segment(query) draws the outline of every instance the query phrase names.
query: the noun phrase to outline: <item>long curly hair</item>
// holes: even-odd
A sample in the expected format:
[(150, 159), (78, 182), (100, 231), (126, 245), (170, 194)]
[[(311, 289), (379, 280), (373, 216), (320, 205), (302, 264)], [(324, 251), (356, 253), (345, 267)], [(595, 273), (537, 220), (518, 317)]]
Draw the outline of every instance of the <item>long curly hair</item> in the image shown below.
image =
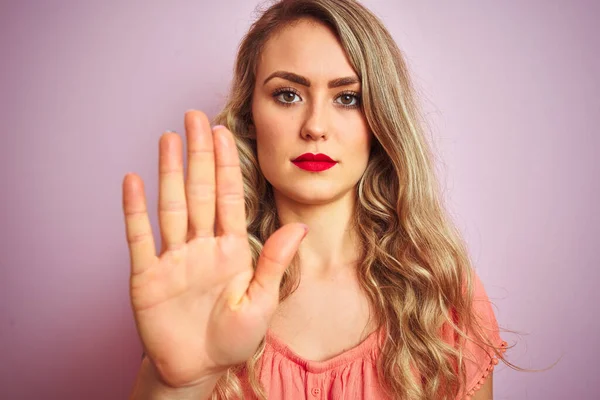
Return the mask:
[[(497, 358), (516, 369), (488, 339), (472, 313), (474, 282), (468, 252), (459, 232), (444, 210), (434, 172), (434, 157), (427, 140), (413, 85), (402, 53), (380, 20), (355, 0), (281, 0), (261, 12), (239, 45), (231, 90), (226, 105), (212, 122), (228, 127), (236, 139), (243, 175), (248, 233), (255, 265), (265, 240), (280, 227), (275, 206), (272, 186), (266, 181), (259, 168), (251, 106), (257, 66), (262, 49), (271, 35), (302, 18), (315, 20), (331, 28), (338, 38), (361, 82), (362, 109), (374, 138), (367, 167), (355, 190), (357, 204), (352, 223), (361, 240), (362, 254), (358, 267), (359, 282), (371, 303), (377, 325), (385, 329), (385, 340), (378, 361), (378, 377), (393, 399), (454, 399), (466, 385), (466, 373), (462, 348), (467, 340), (494, 352)], [(247, 371), (249, 383), (258, 398), (267, 399), (258, 377), (258, 366), (266, 344), (264, 338), (256, 352), (247, 362), (231, 368), (218, 382), (212, 396), (212, 400), (242, 398), (241, 382), (237, 375), (243, 368)], [(298, 286), (300, 274), (296, 256), (281, 282), (280, 299), (284, 301)], [(458, 340), (453, 348), (439, 334), (446, 328), (453, 329)]]

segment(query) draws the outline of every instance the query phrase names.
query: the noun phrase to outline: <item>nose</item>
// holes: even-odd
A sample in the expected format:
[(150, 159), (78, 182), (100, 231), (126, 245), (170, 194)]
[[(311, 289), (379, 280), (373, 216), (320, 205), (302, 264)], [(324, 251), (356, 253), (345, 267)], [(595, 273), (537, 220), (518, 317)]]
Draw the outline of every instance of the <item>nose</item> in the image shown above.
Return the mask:
[(307, 109), (307, 113), (301, 132), (302, 138), (306, 140), (316, 140), (325, 139), (329, 136), (328, 127), (328, 111), (323, 103), (325, 102), (314, 101)]

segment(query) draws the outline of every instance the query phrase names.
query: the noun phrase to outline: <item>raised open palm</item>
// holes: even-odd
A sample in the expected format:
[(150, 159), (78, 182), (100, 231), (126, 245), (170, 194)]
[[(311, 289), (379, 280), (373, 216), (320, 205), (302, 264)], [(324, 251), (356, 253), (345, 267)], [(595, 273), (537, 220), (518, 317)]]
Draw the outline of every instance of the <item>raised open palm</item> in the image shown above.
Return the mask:
[(163, 381), (174, 387), (190, 386), (206, 377), (221, 373), (232, 365), (245, 361), (253, 354), (267, 330), (269, 322), (278, 304), (280, 281), (306, 232), (304, 225), (296, 223), (283, 226), (267, 240), (254, 271), (247, 235), (242, 177), (237, 149), (231, 132), (224, 127), (211, 130), (206, 114), (198, 111), (188, 111), (185, 115), (188, 158), (188, 169), (185, 181), (184, 176), (181, 137), (175, 133), (164, 134), (159, 141), (159, 219), (162, 241), (162, 250), (157, 256), (146, 205), (143, 180), (135, 174), (126, 174), (123, 183), (123, 208), (131, 263), (130, 294), (136, 325), (147, 355), (154, 364)]

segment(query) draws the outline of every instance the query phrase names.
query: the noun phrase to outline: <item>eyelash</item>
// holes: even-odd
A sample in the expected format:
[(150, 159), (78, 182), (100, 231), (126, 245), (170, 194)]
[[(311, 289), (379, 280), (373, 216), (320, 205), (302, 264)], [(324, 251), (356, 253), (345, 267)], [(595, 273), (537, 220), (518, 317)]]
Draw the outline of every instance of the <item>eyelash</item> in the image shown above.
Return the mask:
[[(299, 97), (300, 97), (298, 91), (291, 87), (281, 88), (274, 91), (272, 95), (279, 104), (285, 107), (293, 106), (294, 102), (288, 103), (290, 102), (284, 102), (277, 99), (278, 96), (284, 93), (292, 93)], [(352, 91), (345, 91), (340, 93), (336, 99), (340, 97), (345, 95), (349, 95), (353, 96), (356, 100), (356, 104), (351, 105), (347, 105), (342, 103), (337, 103), (341, 106), (345, 108), (351, 109), (360, 108), (360, 94), (356, 92)]]

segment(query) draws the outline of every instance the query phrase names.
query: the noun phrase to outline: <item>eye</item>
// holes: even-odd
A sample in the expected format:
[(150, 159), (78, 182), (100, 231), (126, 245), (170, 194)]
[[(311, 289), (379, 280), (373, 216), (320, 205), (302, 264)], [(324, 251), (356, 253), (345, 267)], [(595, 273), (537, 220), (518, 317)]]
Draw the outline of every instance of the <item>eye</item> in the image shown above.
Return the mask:
[(273, 93), (273, 97), (279, 102), (283, 105), (290, 105), (297, 102), (298, 101), (293, 101), (297, 98), (300, 99), (298, 94), (293, 90), (292, 90), (288, 88), (284, 89), (280, 89)]
[(338, 96), (336, 100), (341, 100), (341, 101), (337, 103), (340, 104), (345, 107), (354, 108), (358, 107), (360, 103), (360, 98), (358, 93), (352, 92), (345, 92), (347, 93), (343, 93), (339, 96)]

